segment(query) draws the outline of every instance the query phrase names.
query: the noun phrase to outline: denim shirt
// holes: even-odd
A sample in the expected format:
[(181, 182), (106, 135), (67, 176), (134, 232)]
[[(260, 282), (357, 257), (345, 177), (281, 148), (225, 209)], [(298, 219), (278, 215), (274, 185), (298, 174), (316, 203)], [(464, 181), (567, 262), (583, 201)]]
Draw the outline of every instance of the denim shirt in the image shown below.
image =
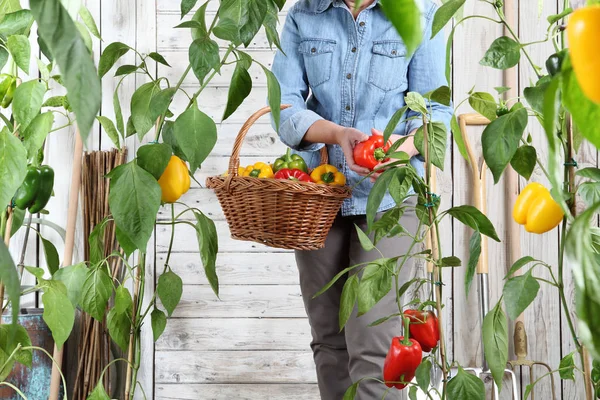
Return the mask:
[[(279, 133), (282, 142), (303, 156), (311, 168), (317, 167), (320, 159), (319, 151), (324, 145), (304, 142), (303, 138), (310, 126), (319, 120), (325, 119), (345, 127), (352, 127), (370, 135), (372, 127), (383, 131), (394, 113), (405, 105), (404, 96), (411, 91), (425, 93), (447, 84), (445, 76), (445, 42), (443, 33), (431, 39), (432, 21), (437, 7), (429, 0), (422, 0), (423, 20), (423, 42), (412, 56), (407, 56), (406, 47), (396, 30), (386, 18), (377, 1), (361, 12), (356, 20), (343, 0), (299, 0), (288, 13), (281, 38), (282, 51), (276, 54), (272, 69), (281, 84), (282, 104), (291, 104), (290, 108), (282, 111)], [(367, 199), (373, 184), (367, 179), (353, 189), (353, 195), (342, 204), (341, 215), (362, 215), (366, 213)], [(345, 174), (351, 187), (363, 178), (349, 169), (342, 150), (338, 145), (328, 145), (329, 162)], [(443, 122), (448, 126), (452, 113), (452, 108), (432, 102), (433, 120)], [(401, 122), (393, 133), (401, 135), (408, 134), (422, 125), (421, 118)], [(380, 206), (380, 212), (392, 208), (396, 203), (387, 193)], [(411, 163), (422, 176), (424, 168), (422, 157), (411, 158)], [(408, 112), (407, 118), (418, 115)]]

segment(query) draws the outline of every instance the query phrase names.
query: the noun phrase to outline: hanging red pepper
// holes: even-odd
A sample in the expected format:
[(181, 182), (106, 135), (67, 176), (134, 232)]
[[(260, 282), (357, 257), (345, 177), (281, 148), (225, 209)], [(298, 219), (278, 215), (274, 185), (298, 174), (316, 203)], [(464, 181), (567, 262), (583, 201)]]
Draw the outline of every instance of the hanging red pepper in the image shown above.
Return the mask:
[(386, 153), (391, 145), (391, 140), (385, 145), (383, 136), (374, 134), (367, 140), (356, 145), (354, 149), (354, 160), (357, 165), (367, 168), (371, 170), (375, 169), (381, 162), (385, 162), (389, 160), (386, 156)]
[(421, 347), (424, 352), (429, 352), (437, 346), (440, 338), (438, 320), (435, 314), (431, 311), (411, 310), (405, 310), (404, 314), (408, 316), (410, 320), (410, 331), (411, 337), (418, 341)]
[(277, 179), (296, 181), (305, 182), (314, 182), (310, 176), (302, 170), (298, 169), (284, 169), (286, 168), (280, 170), (275, 174), (274, 178)]
[[(416, 371), (422, 360), (422, 350), (420, 344), (414, 339), (409, 339), (407, 333), (405, 336), (393, 338), (389, 351), (384, 362), (383, 377), (385, 383), (387, 387), (394, 387), (398, 389), (404, 389), (414, 377)], [(406, 334), (409, 330), (409, 319), (405, 317), (404, 324)]]

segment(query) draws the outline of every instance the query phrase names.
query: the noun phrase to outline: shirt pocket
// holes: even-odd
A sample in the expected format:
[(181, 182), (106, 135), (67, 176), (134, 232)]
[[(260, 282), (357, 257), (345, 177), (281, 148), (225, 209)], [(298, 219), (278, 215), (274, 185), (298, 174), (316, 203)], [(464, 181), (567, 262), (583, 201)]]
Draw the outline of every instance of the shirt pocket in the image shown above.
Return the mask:
[(303, 56), (304, 60), (305, 70), (311, 87), (313, 88), (327, 82), (331, 77), (332, 69), (333, 55), (336, 45), (336, 41), (323, 39), (305, 39), (300, 44), (298, 50)]
[(406, 75), (407, 65), (405, 44), (401, 41), (377, 41), (373, 43), (371, 63), (369, 73), (369, 83), (385, 91), (396, 90), (406, 83)]

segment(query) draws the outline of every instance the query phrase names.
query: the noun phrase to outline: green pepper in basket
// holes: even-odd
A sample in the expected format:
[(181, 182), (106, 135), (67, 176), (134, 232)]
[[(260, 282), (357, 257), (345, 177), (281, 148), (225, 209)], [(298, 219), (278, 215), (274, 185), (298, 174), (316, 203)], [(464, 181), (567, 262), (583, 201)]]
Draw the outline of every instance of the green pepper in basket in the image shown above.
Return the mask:
[(30, 213), (34, 214), (42, 210), (48, 202), (52, 194), (54, 181), (54, 172), (52, 168), (48, 166), (28, 166), (27, 173), (25, 179), (20, 187), (17, 191), (14, 197), (14, 204), (20, 209), (24, 210), (29, 209)]
[(299, 155), (295, 154), (291, 154), (290, 149), (288, 149), (285, 155), (282, 156), (276, 160), (273, 166), (273, 171), (277, 172), (282, 169), (297, 169), (307, 173), (308, 169), (305, 160)]

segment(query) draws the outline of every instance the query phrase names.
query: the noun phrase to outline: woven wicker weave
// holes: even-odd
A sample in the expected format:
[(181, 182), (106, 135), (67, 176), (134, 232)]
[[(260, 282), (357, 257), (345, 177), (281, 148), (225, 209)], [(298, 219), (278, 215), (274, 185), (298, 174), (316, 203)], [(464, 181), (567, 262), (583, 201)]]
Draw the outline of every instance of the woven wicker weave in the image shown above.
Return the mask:
[[(349, 187), (337, 187), (285, 180), (265, 179), (238, 176), (239, 157), (242, 144), (251, 126), (262, 116), (270, 113), (270, 108), (265, 107), (251, 116), (241, 129), (236, 139), (230, 160), (227, 177), (218, 176), (207, 178), (206, 185), (215, 191), (224, 213), (234, 239), (258, 242), (271, 247), (300, 250), (314, 250), (324, 247), (326, 238), (343, 201), (352, 194)], [(327, 163), (327, 152), (325, 148), (321, 153), (321, 163)], [(282, 110), (288, 107), (283, 105)]]

